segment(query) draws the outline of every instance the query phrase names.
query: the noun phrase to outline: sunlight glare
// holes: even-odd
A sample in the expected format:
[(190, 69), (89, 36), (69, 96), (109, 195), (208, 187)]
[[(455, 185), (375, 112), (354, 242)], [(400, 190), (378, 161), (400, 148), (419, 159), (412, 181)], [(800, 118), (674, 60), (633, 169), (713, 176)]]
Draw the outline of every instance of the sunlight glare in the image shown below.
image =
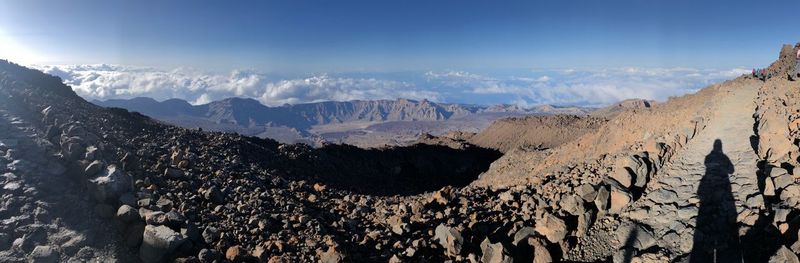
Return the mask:
[(39, 55), (23, 44), (15, 40), (12, 36), (2, 29), (0, 29), (0, 59), (6, 59), (10, 61), (15, 63), (26, 64), (32, 64), (37, 63), (43, 61)]

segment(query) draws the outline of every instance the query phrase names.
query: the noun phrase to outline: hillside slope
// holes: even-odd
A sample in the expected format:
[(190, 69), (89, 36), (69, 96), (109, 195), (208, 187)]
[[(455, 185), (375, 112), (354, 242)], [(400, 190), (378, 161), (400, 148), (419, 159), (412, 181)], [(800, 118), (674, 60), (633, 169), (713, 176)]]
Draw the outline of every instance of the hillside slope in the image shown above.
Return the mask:
[(474, 144), (487, 148), (496, 149), (502, 152), (507, 152), (515, 148), (546, 149), (553, 148), (570, 141), (588, 132), (594, 131), (607, 121), (605, 118), (582, 117), (571, 115), (554, 115), (550, 116), (538, 116), (516, 117), (501, 119), (494, 122), (488, 127), (479, 133), (472, 137), (469, 141)]

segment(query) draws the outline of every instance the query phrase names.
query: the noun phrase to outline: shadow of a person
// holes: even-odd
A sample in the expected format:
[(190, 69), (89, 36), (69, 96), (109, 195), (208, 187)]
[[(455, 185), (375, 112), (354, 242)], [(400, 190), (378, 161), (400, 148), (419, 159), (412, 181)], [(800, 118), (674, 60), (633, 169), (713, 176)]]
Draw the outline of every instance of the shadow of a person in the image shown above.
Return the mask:
[(690, 262), (742, 262), (742, 256), (736, 219), (737, 215), (734, 199), (731, 190), (730, 175), (734, 173), (734, 166), (728, 157), (724, 154), (721, 141), (718, 139), (714, 141), (713, 150), (704, 158), (705, 173), (700, 183), (697, 194), (700, 200), (700, 204), (696, 221), (696, 227), (693, 239), (693, 246), (690, 257)]

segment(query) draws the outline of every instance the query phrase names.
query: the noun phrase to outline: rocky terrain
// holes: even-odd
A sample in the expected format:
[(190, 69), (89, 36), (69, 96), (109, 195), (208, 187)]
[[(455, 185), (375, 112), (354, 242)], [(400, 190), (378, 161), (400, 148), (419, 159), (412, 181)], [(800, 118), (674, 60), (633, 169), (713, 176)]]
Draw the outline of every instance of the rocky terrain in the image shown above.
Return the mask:
[(503, 152), (507, 152), (516, 148), (523, 148), (544, 150), (556, 147), (562, 144), (573, 140), (589, 132), (593, 132), (608, 121), (606, 119), (586, 116), (564, 115), (552, 115), (548, 116), (534, 116), (507, 118), (498, 120), (494, 122), (487, 128), (469, 139), (470, 143), (486, 148), (495, 149)]
[[(539, 262), (569, 261), (586, 262), (799, 262), (800, 187), (794, 174), (800, 152), (800, 110), (798, 84), (787, 79), (795, 50), (785, 45), (777, 61), (769, 68), (773, 77), (762, 81), (745, 75), (663, 103), (622, 109), (608, 117), (558, 117), (519, 119), (536, 125), (553, 123), (543, 137), (497, 134), (504, 138), (520, 137), (522, 143), (494, 144), (493, 150), (476, 146), (478, 135), (452, 133), (441, 136), (421, 136), (417, 145), (366, 150), (344, 145), (330, 145), (320, 148), (283, 144), (268, 139), (174, 127), (122, 109), (100, 107), (83, 100), (57, 78), (7, 62), (0, 63), (0, 147), (1, 151), (0, 256), (4, 262), (110, 261), (177, 262)], [(563, 125), (586, 129), (556, 136)]]
[(532, 114), (542, 115), (561, 114), (585, 115), (593, 109), (576, 107), (556, 107), (545, 105), (529, 108), (524, 108), (514, 105), (496, 105), (490, 106), (438, 103), (425, 100), (419, 101), (405, 99), (364, 101), (335, 101), (268, 107), (253, 99), (231, 98), (200, 105), (192, 105), (183, 100), (173, 99), (159, 102), (149, 98), (136, 98), (127, 100), (92, 101), (95, 104), (106, 107), (117, 107), (140, 113), (168, 123), (187, 128), (201, 128), (212, 131), (223, 131), (274, 139), (286, 143), (303, 143), (320, 147), (324, 142), (343, 143), (360, 146), (364, 148), (379, 147), (386, 145), (407, 145), (422, 133), (441, 134), (451, 131), (460, 130), (477, 132), (499, 118)]

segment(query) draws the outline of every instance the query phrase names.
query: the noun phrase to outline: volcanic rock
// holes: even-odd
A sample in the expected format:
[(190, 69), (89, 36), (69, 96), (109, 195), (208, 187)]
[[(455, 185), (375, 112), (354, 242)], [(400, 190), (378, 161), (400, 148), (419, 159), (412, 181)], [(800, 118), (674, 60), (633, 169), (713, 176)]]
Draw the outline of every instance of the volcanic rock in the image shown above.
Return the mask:
[(492, 263), (511, 263), (514, 261), (509, 254), (508, 250), (506, 250), (502, 243), (491, 243), (487, 237), (480, 245), (482, 253), (481, 262)]
[(435, 229), (435, 233), (434, 240), (438, 241), (440, 245), (444, 248), (447, 255), (454, 257), (461, 253), (462, 247), (464, 241), (459, 231), (454, 228), (447, 226), (443, 224), (439, 224)]
[(90, 188), (96, 200), (103, 202), (109, 200), (116, 200), (124, 193), (131, 190), (130, 189), (132, 185), (130, 177), (126, 175), (114, 165), (108, 165), (97, 178), (90, 180)]
[(181, 235), (168, 227), (164, 226), (159, 226), (147, 225), (144, 230), (142, 244), (139, 251), (140, 259), (144, 262), (160, 262), (169, 258), (169, 257), (185, 240)]
[(549, 213), (545, 213), (543, 217), (536, 222), (535, 230), (540, 234), (546, 237), (550, 242), (554, 243), (558, 243), (566, 237), (567, 233), (567, 227), (564, 221), (556, 216)]

